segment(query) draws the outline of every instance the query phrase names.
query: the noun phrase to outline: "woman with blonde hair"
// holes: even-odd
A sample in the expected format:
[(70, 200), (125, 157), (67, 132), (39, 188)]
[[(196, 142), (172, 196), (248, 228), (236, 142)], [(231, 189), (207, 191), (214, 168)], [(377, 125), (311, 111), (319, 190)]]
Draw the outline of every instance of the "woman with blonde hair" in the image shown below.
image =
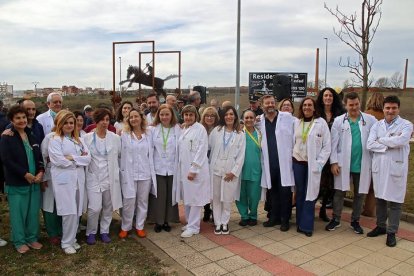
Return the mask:
[(146, 237), (146, 233), (144, 229), (145, 220), (147, 216), (149, 196), (150, 192), (156, 196), (156, 192), (157, 184), (155, 175), (153, 151), (151, 132), (147, 128), (146, 118), (142, 112), (132, 107), (129, 113), (121, 137), (121, 157), (120, 168), (121, 186), (123, 199), (122, 220), (121, 230), (119, 234), (119, 238), (126, 238), (132, 227), (133, 218), (135, 209), (137, 209), (136, 214), (136, 232), (138, 237), (142, 238)]
[[(218, 125), (219, 121), (219, 115), (216, 108), (214, 107), (206, 107), (202, 113), (201, 118), (201, 123), (205, 128), (207, 132), (208, 136), (210, 134), (214, 128)], [(203, 221), (207, 222), (210, 218), (210, 216), (213, 217), (213, 212), (210, 207), (210, 203), (209, 203), (204, 206), (204, 212)], [(209, 149), (207, 154), (208, 158), (210, 154), (210, 150)]]
[(172, 204), (172, 192), (173, 180), (176, 174), (176, 167), (178, 160), (178, 140), (180, 136), (181, 130), (174, 113), (173, 107), (167, 104), (162, 104), (157, 111), (151, 130), (152, 134), (153, 154), (155, 171), (157, 184), (157, 196), (150, 195), (149, 202), (148, 219), (155, 222), (154, 231), (158, 233), (162, 230), (170, 233), (171, 229), (169, 222), (175, 222), (179, 221), (178, 204)]
[(66, 254), (74, 254), (80, 247), (76, 240), (79, 218), (82, 214), (83, 208), (85, 184), (85, 167), (89, 165), (91, 158), (87, 147), (82, 138), (80, 138), (77, 128), (75, 126), (76, 119), (73, 113), (66, 110), (62, 110), (56, 116), (55, 121), (56, 123), (54, 136), (50, 139), (48, 151), (51, 165), (51, 177), (53, 180), (53, 188), (56, 204), (57, 214), (62, 217), (62, 233), (61, 246)]

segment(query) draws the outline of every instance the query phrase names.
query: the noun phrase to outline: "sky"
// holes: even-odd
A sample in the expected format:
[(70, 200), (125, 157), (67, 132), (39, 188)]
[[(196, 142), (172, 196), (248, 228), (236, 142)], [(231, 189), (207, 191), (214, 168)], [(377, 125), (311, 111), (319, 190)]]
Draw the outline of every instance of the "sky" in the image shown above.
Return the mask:
[[(0, 83), (6, 82), (14, 86), (14, 90), (34, 88), (33, 82), (38, 82), (37, 88), (74, 85), (80, 88), (97, 87), (108, 89), (112, 88), (112, 42), (120, 41), (155, 40), (155, 51), (170, 50), (182, 51), (182, 89), (194, 85), (217, 86), (236, 86), (236, 46), (237, 0), (211, 0), (207, 1), (193, 0), (76, 0), (66, 1), (44, 0), (0, 0)], [(248, 72), (308, 72), (308, 80), (315, 80), (316, 47), (320, 49), (320, 69), (319, 78), (323, 80), (325, 75), (326, 36), (328, 41), (327, 84), (333, 87), (342, 87), (345, 80), (352, 77), (349, 70), (338, 65), (339, 58), (357, 60), (357, 54), (334, 35), (333, 28), (339, 29), (338, 21), (324, 9), (323, 0), (241, 0), (241, 67), (240, 71), (241, 85), (248, 85)], [(371, 75), (374, 79), (389, 77), (396, 72), (404, 72), (405, 60), (409, 58), (408, 86), (414, 86), (413, 72), (414, 46), (413, 18), (414, 0), (384, 0), (380, 25), (372, 43), (369, 55), (374, 61)], [(117, 45), (115, 56), (117, 89), (120, 76), (125, 80), (127, 65), (138, 65), (139, 52), (151, 51), (151, 43)], [(155, 60), (156, 76), (163, 78), (169, 75), (178, 73), (178, 54), (157, 54)], [(324, 0), (331, 9), (337, 6), (346, 14), (357, 12), (358, 19), (362, 0)], [(174, 88), (178, 86), (178, 79), (167, 81), (165, 87)], [(142, 54), (142, 64), (152, 61), (152, 55)]]

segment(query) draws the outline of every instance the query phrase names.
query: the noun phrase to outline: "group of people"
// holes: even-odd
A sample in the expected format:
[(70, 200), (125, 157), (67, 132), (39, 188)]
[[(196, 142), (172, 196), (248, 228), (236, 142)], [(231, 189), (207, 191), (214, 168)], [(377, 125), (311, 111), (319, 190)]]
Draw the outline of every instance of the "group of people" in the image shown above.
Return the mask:
[[(47, 233), (51, 242), (60, 245), (66, 254), (74, 254), (80, 248), (76, 236), (82, 214), (87, 212), (86, 243), (93, 246), (99, 237), (104, 244), (111, 242), (109, 232), (113, 211), (121, 209), (122, 224), (118, 236), (125, 239), (134, 226), (137, 237), (146, 238), (145, 220), (154, 222), (154, 232), (171, 231), (170, 223), (179, 221), (178, 203), (183, 201), (186, 221), (181, 237), (186, 238), (198, 234), (200, 229), (201, 212), (204, 206), (204, 220), (208, 220), (212, 213), (215, 235), (230, 234), (229, 223), (232, 205), (235, 201), (241, 217), (239, 224), (243, 226), (256, 226), (259, 200), (265, 200), (268, 220), (263, 223), (264, 228), (280, 225), (280, 231), (289, 231), (292, 212), (292, 199), (295, 199), (297, 231), (307, 236), (313, 236), (315, 204), (319, 196), (323, 198), (319, 216), (330, 223), (325, 228), (331, 231), (339, 227), (345, 192), (350, 190), (350, 183), (354, 185), (354, 200), (351, 226), (358, 235), (364, 233), (359, 224), (364, 196), (369, 191), (372, 177), (377, 209), (377, 227), (367, 235), (376, 236), (387, 233), (387, 245), (394, 246), (407, 180), (409, 141), (413, 128), (410, 122), (399, 117), (399, 99), (394, 96), (386, 97), (381, 104), (385, 118), (379, 122), (374, 116), (361, 112), (358, 93), (347, 93), (344, 99), (345, 111), (336, 92), (330, 88), (324, 88), (316, 100), (307, 96), (301, 101), (297, 116), (293, 117), (294, 107), (290, 100), (281, 101), (278, 111), (274, 96), (266, 95), (260, 99), (260, 105), (244, 111), (240, 119), (234, 106), (226, 104), (219, 109), (213, 106), (199, 110), (200, 99), (196, 92), (190, 96), (191, 104), (178, 109), (175, 97), (170, 95), (161, 106), (157, 94), (150, 94), (147, 98), (148, 115), (130, 102), (123, 102), (120, 106), (113, 127), (111, 109), (103, 107), (96, 108), (92, 114), (93, 123), (85, 128), (83, 113), (62, 110), (62, 96), (52, 92), (47, 98), (48, 110), (35, 118), (35, 104), (29, 100), (10, 108), (8, 116), (11, 123), (1, 136), (0, 147), (10, 211), (11, 239), (17, 251), (22, 254), (32, 249), (40, 249), (38, 211), (42, 209)], [(326, 201), (333, 196), (333, 218), (329, 221), (326, 212)], [(390, 207), (387, 229), (387, 203)]]

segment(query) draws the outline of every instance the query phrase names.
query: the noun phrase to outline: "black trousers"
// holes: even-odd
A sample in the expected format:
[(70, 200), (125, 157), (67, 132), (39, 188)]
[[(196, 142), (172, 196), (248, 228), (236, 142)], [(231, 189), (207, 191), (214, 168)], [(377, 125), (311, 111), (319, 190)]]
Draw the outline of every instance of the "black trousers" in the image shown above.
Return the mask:
[(271, 177), (272, 187), (269, 191), (270, 201), (271, 208), (269, 216), (269, 220), (279, 222), (282, 224), (287, 224), (291, 216), (292, 206), (292, 194), (291, 187), (283, 187), (279, 178), (274, 176)]

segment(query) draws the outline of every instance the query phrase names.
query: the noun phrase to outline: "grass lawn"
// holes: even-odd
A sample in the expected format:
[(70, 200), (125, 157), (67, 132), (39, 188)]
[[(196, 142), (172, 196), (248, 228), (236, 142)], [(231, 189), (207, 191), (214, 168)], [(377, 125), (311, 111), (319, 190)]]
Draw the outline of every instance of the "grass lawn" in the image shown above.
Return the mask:
[(410, 143), (411, 149), (409, 159), (408, 179), (407, 180), (407, 191), (405, 199), (405, 202), (403, 206), (403, 211), (409, 213), (414, 214), (414, 143)]
[(60, 274), (83, 275), (89, 274), (118, 275), (159, 275), (163, 266), (158, 258), (157, 258), (137, 241), (134, 237), (130, 237), (125, 240), (121, 240), (117, 237), (117, 233), (120, 227), (119, 221), (114, 221), (111, 226), (112, 242), (108, 244), (104, 244), (99, 241), (93, 246), (88, 246), (85, 242), (85, 232), (78, 235), (78, 241), (82, 247), (78, 253), (73, 255), (65, 255), (62, 249), (58, 246), (52, 246), (47, 240), (46, 232), (42, 229), (40, 241), (44, 246), (40, 251), (31, 250), (27, 253), (23, 255), (19, 254), (11, 244), (9, 234), (8, 208), (6, 203), (0, 202), (0, 237), (4, 238), (9, 242), (7, 246), (0, 248), (0, 275), (41, 275)]

